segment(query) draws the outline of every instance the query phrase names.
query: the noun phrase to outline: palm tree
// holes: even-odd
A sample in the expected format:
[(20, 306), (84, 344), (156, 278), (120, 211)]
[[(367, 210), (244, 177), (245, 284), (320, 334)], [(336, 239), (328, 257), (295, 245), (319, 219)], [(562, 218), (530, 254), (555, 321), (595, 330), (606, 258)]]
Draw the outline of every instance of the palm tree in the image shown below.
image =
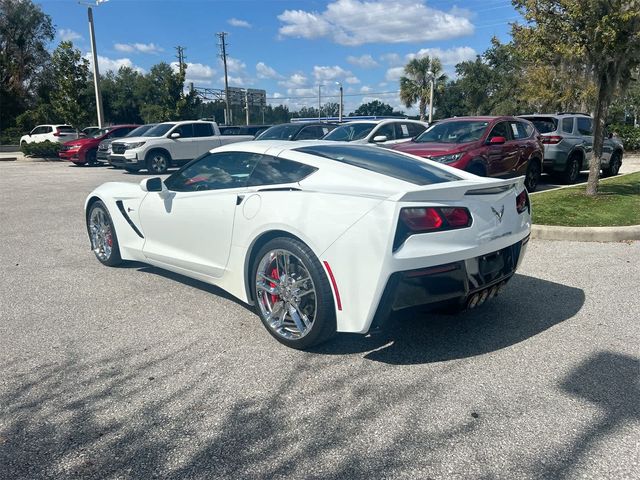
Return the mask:
[[(420, 58), (414, 58), (403, 68), (406, 76), (402, 76), (400, 80), (400, 98), (407, 108), (412, 107), (417, 101), (419, 104), (420, 121), (425, 121), (426, 106), (430, 95), (430, 91), (431, 75), (433, 75), (436, 89), (440, 89), (444, 84), (447, 78), (442, 69), (441, 61), (436, 57), (425, 56)], [(429, 109), (433, 109), (432, 104)]]

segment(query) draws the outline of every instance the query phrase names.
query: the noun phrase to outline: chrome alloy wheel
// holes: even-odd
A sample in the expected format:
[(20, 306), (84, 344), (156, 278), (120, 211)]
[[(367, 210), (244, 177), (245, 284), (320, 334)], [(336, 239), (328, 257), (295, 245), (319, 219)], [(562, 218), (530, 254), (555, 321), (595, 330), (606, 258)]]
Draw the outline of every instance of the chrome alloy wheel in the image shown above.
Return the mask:
[(155, 173), (164, 173), (168, 167), (166, 158), (161, 154), (153, 154), (151, 158), (150, 169)]
[(315, 285), (307, 268), (299, 257), (286, 250), (279, 249), (267, 252), (261, 260), (257, 268), (255, 281), (257, 302), (266, 324), (278, 335), (286, 339), (296, 340), (306, 336), (312, 328), (317, 310), (317, 302)]
[(91, 213), (89, 221), (89, 229), (92, 247), (93, 250), (97, 257), (102, 261), (106, 261), (110, 259), (112, 253), (113, 241), (113, 234), (110, 221), (105, 211), (101, 208), (94, 208)]

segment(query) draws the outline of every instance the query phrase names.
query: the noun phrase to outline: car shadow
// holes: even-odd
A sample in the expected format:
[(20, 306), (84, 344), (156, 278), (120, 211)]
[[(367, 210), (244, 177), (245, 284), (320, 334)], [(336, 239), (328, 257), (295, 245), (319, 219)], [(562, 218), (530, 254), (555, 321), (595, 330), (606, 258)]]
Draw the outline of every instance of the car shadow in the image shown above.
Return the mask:
[(376, 336), (339, 335), (335, 340), (316, 347), (313, 351), (319, 354), (336, 355), (367, 352), (363, 357), (369, 360), (398, 365), (431, 363), (471, 357), (502, 349), (526, 340), (575, 315), (585, 302), (585, 293), (580, 289), (524, 275), (516, 274), (502, 294), (481, 307), (454, 315), (429, 312), (413, 309), (395, 313), (387, 324), (385, 332)]

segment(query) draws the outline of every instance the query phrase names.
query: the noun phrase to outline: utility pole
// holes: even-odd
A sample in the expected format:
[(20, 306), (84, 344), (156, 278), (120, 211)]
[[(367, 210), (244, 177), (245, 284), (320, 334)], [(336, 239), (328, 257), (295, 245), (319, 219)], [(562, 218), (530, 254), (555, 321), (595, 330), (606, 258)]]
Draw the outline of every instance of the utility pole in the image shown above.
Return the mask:
[(319, 84), (318, 87), (318, 119), (320, 122), (321, 118), (321, 84)]
[(250, 118), (249, 107), (249, 100), (248, 89), (245, 89), (245, 99), (246, 119), (246, 125), (249, 125)]
[(342, 83), (336, 81), (335, 83), (340, 86), (339, 87), (340, 96), (339, 111), (339, 123), (341, 123), (343, 118), (343, 87)]
[(226, 46), (226, 38), (227, 32), (220, 32), (215, 35), (219, 38), (219, 45), (221, 52), (220, 57), (223, 61), (224, 69), (225, 91), (225, 120), (228, 125), (231, 121), (230, 116), (229, 93), (228, 80), (227, 61)]
[(179, 46), (178, 46), (174, 48), (176, 49), (177, 53), (176, 57), (178, 61), (179, 73), (183, 81), (185, 76), (186, 70), (186, 62), (185, 64), (186, 57), (184, 54), (185, 47)]
[[(92, 9), (89, 5), (88, 7), (88, 15), (90, 38), (92, 57), (94, 80), (95, 95), (97, 112), (97, 121), (99, 129), (103, 127), (104, 119), (101, 94), (99, 82), (99, 71), (95, 38), (95, 34)], [(102, 2), (97, 2), (96, 5), (97, 5)]]
[(428, 123), (431, 124), (432, 122), (433, 109), (434, 87), (435, 76), (433, 72), (429, 71), (428, 73), (430, 76), (431, 81), (430, 86), (430, 93), (429, 114), (429, 118)]

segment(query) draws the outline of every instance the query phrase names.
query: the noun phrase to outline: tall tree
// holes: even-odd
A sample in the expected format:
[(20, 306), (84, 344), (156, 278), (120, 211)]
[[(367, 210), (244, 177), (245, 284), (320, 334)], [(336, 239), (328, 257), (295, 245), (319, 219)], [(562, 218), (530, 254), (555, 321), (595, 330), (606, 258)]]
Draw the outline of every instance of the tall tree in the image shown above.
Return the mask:
[(55, 31), (50, 17), (42, 12), (41, 8), (29, 0), (0, 0), (0, 129), (13, 124), (15, 117), (26, 109), (35, 86), (35, 81), (42, 69), (48, 62), (50, 57), (46, 46), (54, 37)]
[(181, 75), (173, 70), (168, 63), (162, 62), (153, 66), (148, 74), (144, 76), (143, 80), (136, 85), (136, 96), (142, 100), (141, 115), (144, 121), (148, 123), (172, 120), (179, 118), (179, 106), (183, 93), (183, 83)]
[(594, 105), (594, 146), (586, 192), (588, 196), (597, 194), (604, 137), (604, 129), (608, 111), (616, 90), (625, 90), (633, 69), (640, 64), (640, 0), (512, 0), (525, 19), (526, 25), (513, 25), (514, 40), (524, 46), (529, 55), (556, 65), (561, 64), (563, 59), (568, 59), (572, 62), (584, 64), (593, 74), (596, 91), (596, 97)]
[(80, 51), (73, 46), (72, 42), (64, 41), (59, 44), (52, 56), (52, 73), (56, 87), (51, 93), (51, 103), (53, 110), (61, 120), (78, 128), (88, 121), (91, 108), (91, 96), (88, 89), (89, 81), (89, 61), (83, 57)]
[[(431, 79), (433, 77), (437, 89), (441, 90), (446, 80), (446, 76), (443, 72), (441, 63), (439, 59), (435, 57), (424, 56), (410, 60), (404, 68), (405, 75), (400, 78), (400, 99), (408, 109), (418, 102), (420, 120), (425, 121), (426, 106), (430, 97)], [(429, 108), (433, 108), (432, 104)]]
[(369, 102), (361, 104), (350, 116), (354, 115), (357, 116), (390, 116), (395, 115), (400, 116), (404, 115), (404, 112), (394, 111), (392, 106), (379, 100), (374, 100)]

